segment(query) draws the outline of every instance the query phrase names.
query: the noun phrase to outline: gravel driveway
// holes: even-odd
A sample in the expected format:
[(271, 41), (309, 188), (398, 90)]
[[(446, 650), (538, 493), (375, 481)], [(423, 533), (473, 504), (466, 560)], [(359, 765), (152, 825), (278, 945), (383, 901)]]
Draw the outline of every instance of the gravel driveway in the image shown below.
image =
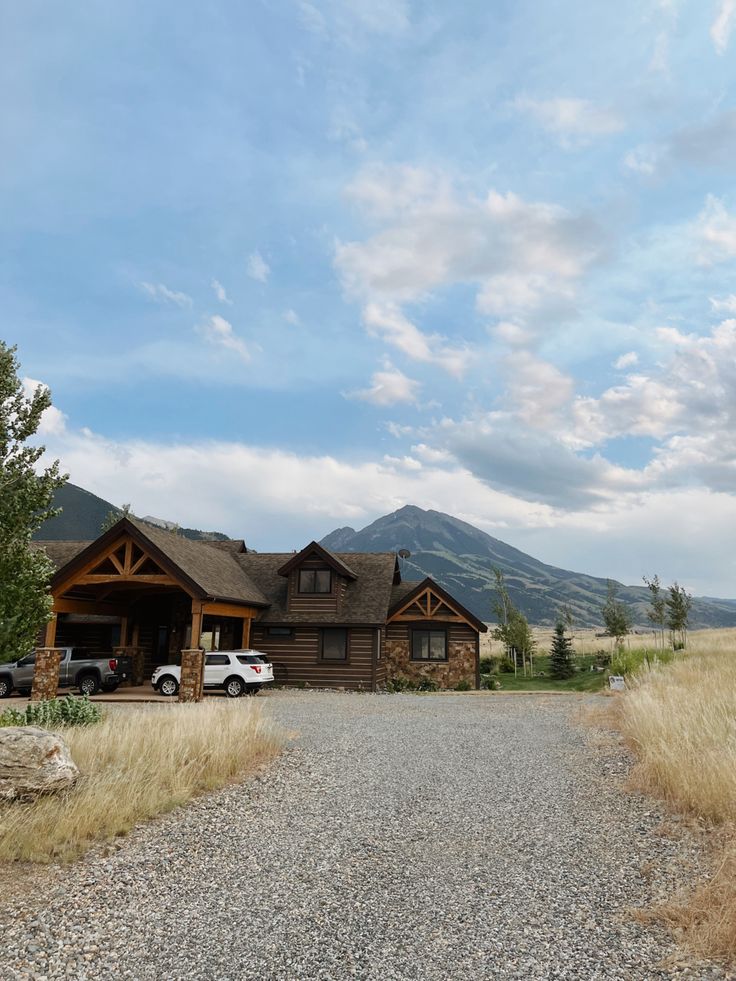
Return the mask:
[(115, 851), (68, 868), (34, 871), (28, 890), (0, 915), (5, 962), (0, 978), (176, 980), (180, 979), (437, 979), (638, 979), (727, 977), (715, 967), (662, 966), (675, 952), (665, 933), (642, 928), (626, 914), (672, 884), (673, 869), (696, 855), (692, 844), (653, 833), (662, 816), (650, 802), (625, 796), (619, 788), (627, 763), (622, 753), (597, 750), (576, 721), (584, 701), (579, 696), (364, 695), (276, 691), (261, 700), (265, 710), (296, 735), (290, 749), (256, 779), (200, 801), (134, 833)]

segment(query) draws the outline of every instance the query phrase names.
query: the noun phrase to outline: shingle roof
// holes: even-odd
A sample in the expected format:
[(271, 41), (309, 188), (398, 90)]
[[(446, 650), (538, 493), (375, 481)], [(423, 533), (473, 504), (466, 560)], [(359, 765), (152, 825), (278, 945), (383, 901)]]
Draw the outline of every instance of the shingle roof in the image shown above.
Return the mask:
[(32, 546), (40, 548), (45, 552), (57, 570), (65, 565), (88, 546), (92, 543), (89, 541), (74, 541), (55, 540), (51, 541), (36, 541), (32, 542)]
[[(336, 555), (340, 562), (347, 564), (346, 559), (357, 580), (348, 583), (339, 613), (319, 614), (319, 622), (376, 624), (385, 622), (390, 602), (396, 559), (395, 553), (341, 553)], [(315, 615), (289, 612), (287, 605), (288, 580), (278, 572), (293, 553), (248, 553), (236, 556), (236, 560), (272, 603), (262, 616), (259, 622), (278, 623), (315, 622)]]
[(358, 577), (351, 567), (344, 562), (341, 556), (324, 548), (320, 543), (314, 541), (298, 552), (289, 555), (286, 561), (279, 570), (280, 575), (285, 576), (311, 554), (317, 554), (339, 574), (353, 580)]
[[(210, 542), (189, 540), (174, 533), (125, 517), (94, 542), (37, 542), (39, 546), (44, 548), (56, 567), (57, 573), (75, 559), (81, 559), (85, 550), (103, 540), (112, 542), (121, 531), (129, 531), (140, 536), (174, 565), (200, 592), (202, 596), (260, 606), (269, 606), (269, 601), (236, 560), (238, 554), (233, 547), (236, 543), (227, 543), (231, 548), (219, 547)], [(92, 548), (89, 557), (95, 557)]]
[(393, 609), (403, 597), (410, 593), (420, 584), (421, 580), (417, 580), (415, 581), (405, 581), (393, 586), (389, 606)]

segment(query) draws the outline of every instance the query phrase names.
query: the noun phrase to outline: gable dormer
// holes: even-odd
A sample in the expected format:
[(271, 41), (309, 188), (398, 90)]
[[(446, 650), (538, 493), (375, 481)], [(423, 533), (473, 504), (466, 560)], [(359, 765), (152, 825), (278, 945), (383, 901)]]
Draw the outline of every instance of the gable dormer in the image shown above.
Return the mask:
[(290, 559), (277, 572), (288, 579), (288, 589), (287, 608), (290, 613), (338, 613), (346, 589), (349, 583), (357, 579), (355, 573), (337, 556), (313, 541)]

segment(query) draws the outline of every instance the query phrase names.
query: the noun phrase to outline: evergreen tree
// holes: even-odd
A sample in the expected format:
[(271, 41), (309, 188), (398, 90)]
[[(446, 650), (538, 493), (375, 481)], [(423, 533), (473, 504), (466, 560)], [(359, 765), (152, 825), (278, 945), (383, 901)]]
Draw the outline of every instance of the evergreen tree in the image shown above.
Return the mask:
[(110, 510), (101, 525), (100, 532), (103, 533), (107, 531), (117, 523), (121, 518), (126, 517), (131, 513), (131, 504), (123, 504), (121, 508)]
[(574, 673), (574, 655), (571, 641), (566, 635), (564, 623), (560, 620), (556, 623), (550, 654), (550, 671), (553, 678), (564, 679), (571, 677)]
[(53, 569), (46, 555), (32, 545), (32, 535), (45, 520), (57, 513), (52, 507), (54, 492), (68, 479), (59, 473), (58, 461), (45, 469), (36, 469), (45, 447), (26, 445), (38, 430), (43, 412), (52, 405), (48, 388), (39, 385), (30, 397), (25, 394), (18, 373), (19, 366), (15, 355), (16, 349), (0, 341), (0, 661), (8, 661), (23, 655), (32, 647), (38, 631), (50, 617), (51, 601), (48, 588)]

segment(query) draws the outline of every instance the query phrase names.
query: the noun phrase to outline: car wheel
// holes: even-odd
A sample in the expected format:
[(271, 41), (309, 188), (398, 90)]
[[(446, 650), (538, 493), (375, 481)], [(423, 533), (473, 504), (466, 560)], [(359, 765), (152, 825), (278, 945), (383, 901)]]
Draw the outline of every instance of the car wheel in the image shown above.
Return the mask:
[(81, 694), (87, 696), (94, 696), (100, 689), (100, 683), (95, 675), (88, 674), (81, 677), (78, 681), (78, 687)]
[(179, 684), (173, 676), (167, 675), (158, 681), (158, 689), (160, 694), (168, 697), (175, 696), (178, 692), (179, 688)]
[(231, 698), (236, 698), (242, 695), (246, 687), (243, 681), (238, 676), (234, 676), (226, 680), (224, 688), (227, 696)]
[(5, 698), (9, 696), (12, 691), (12, 683), (9, 678), (5, 677), (0, 677), (0, 698)]

